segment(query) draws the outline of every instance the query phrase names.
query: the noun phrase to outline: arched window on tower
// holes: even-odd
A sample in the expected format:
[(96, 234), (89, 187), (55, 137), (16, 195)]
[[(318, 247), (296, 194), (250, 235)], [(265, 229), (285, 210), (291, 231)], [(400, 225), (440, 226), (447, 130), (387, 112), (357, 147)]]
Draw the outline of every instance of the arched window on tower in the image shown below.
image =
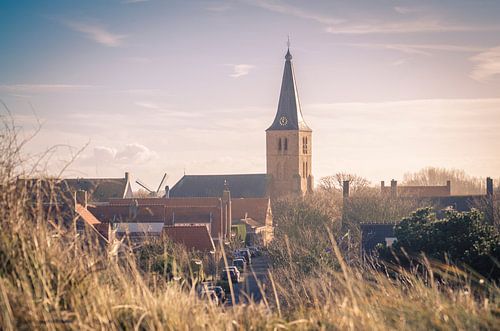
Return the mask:
[(278, 144), (278, 150), (281, 151), (282, 147), (281, 137), (280, 139), (279, 137)]
[(287, 138), (285, 138), (284, 141), (284, 150), (287, 151), (288, 143)]
[(307, 154), (308, 152), (308, 146), (307, 137), (303, 137), (302, 141), (303, 143), (303, 154)]

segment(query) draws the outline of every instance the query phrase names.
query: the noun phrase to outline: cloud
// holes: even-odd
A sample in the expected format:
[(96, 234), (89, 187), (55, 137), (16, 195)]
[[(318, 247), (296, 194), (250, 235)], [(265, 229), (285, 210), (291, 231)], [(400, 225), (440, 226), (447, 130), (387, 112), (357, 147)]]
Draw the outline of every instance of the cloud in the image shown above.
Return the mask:
[(151, 150), (145, 146), (137, 143), (131, 143), (133, 144), (128, 144), (122, 149), (117, 152), (115, 156), (115, 160), (125, 163), (142, 163), (147, 162), (153, 159), (157, 158), (157, 153)]
[(498, 46), (484, 51), (474, 56), (470, 59), (474, 64), (473, 70), (470, 75), (471, 78), (478, 81), (483, 82), (490, 80), (496, 76), (500, 75), (500, 46)]
[(206, 10), (213, 12), (225, 12), (231, 9), (232, 8), (231, 4), (227, 3), (224, 3), (220, 4), (212, 4), (206, 7)]
[(147, 57), (127, 57), (123, 59), (127, 60), (126, 61), (139, 64), (144, 64), (151, 63), (152, 61), (152, 59)]
[(398, 12), (400, 14), (408, 14), (418, 12), (422, 11), (421, 10), (416, 8), (410, 7), (399, 6), (395, 6), (394, 8), (393, 6), (394, 11)]
[(233, 65), (229, 65), (233, 67), (233, 73), (232, 73), (228, 76), (235, 78), (237, 78), (243, 76), (248, 75), (251, 69), (255, 68), (255, 66), (254, 65), (246, 64), (237, 64)]
[(386, 49), (398, 51), (409, 54), (413, 54), (429, 56), (432, 55), (431, 51), (437, 51), (460, 52), (478, 52), (484, 50), (484, 48), (480, 47), (462, 46), (458, 45), (442, 44), (406, 44), (366, 43), (356, 43), (352, 44), (347, 45), (359, 47), (374, 48)]
[(409, 61), (406, 59), (400, 59), (398, 60), (397, 60), (391, 63), (391, 65), (396, 66), (400, 66), (405, 64)]
[(500, 26), (477, 26), (461, 25), (445, 23), (435, 19), (418, 19), (411, 21), (387, 22), (375, 21), (364, 23), (352, 23), (331, 25), (326, 28), (326, 31), (333, 34), (352, 34), (356, 35), (361, 34), (395, 34), (412, 33), (435, 32), (452, 32), (491, 31), (500, 30)]
[(164, 108), (159, 105), (151, 102), (147, 102), (140, 101), (136, 102), (134, 104), (140, 107), (148, 109), (159, 110), (163, 109)]
[(95, 87), (91, 85), (85, 85), (63, 84), (12, 84), (8, 85), (0, 85), (0, 91), (13, 92), (27, 92), (25, 91), (34, 92), (58, 92), (70, 90), (83, 89)]
[(100, 44), (110, 47), (117, 47), (121, 45), (123, 39), (127, 36), (115, 34), (108, 31), (103, 27), (95, 24), (89, 24), (80, 22), (72, 21), (67, 21), (66, 24), (68, 26), (72, 29), (76, 31), (80, 32), (86, 35), (86, 37)]
[(300, 18), (312, 20), (325, 25), (341, 23), (345, 20), (336, 18), (315, 13), (285, 3), (281, 1), (271, 0), (242, 0), (244, 3), (262, 8), (266, 10)]
[(94, 149), (94, 156), (96, 160), (96, 161), (104, 163), (112, 163), (114, 160), (117, 152), (116, 149), (104, 146), (96, 146)]
[[(500, 30), (500, 26), (474, 26), (455, 24), (444, 22), (438, 19), (426, 18), (418, 18), (411, 21), (399, 21), (393, 22), (377, 20), (366, 20), (357, 22), (343, 18), (334, 17), (320, 13), (311, 12), (305, 9), (290, 5), (278, 0), (241, 0), (242, 2), (270, 11), (300, 18), (311, 20), (326, 26), (325, 31), (334, 34), (394, 34), (411, 33), (434, 32), (455, 32), (478, 31), (495, 31)], [(415, 8), (397, 6), (393, 9), (400, 13), (405, 14), (422, 11)]]
[(134, 103), (137, 106), (147, 109), (158, 111), (170, 117), (188, 118), (199, 117), (201, 113), (193, 112), (189, 112), (177, 111), (169, 109), (169, 107), (152, 102), (148, 101), (138, 101)]
[(99, 164), (140, 164), (148, 162), (157, 158), (158, 157), (157, 153), (151, 150), (147, 147), (138, 143), (130, 143), (119, 149), (105, 146), (96, 146), (93, 151), (93, 155), (86, 158), (86, 161), (91, 164), (95, 162)]

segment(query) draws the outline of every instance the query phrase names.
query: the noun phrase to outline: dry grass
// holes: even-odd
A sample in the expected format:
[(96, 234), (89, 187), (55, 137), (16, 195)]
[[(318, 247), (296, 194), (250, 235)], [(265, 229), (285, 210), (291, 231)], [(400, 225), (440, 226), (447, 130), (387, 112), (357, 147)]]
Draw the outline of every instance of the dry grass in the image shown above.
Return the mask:
[(480, 289), (472, 289), (467, 278), (456, 277), (453, 286), (441, 285), (405, 272), (397, 280), (368, 268), (350, 267), (344, 263), (334, 241), (332, 257), (337, 267), (322, 268), (316, 272), (305, 274), (294, 265), (291, 258), (289, 265), (273, 270), (273, 282), (267, 286), (269, 303), (254, 303), (225, 308), (197, 298), (193, 290), (168, 282), (149, 282), (147, 275), (137, 267), (135, 255), (127, 251), (117, 257), (112, 248), (103, 249), (83, 236), (76, 236), (72, 229), (59, 226), (53, 221), (55, 214), (48, 215), (41, 204), (32, 204), (32, 192), (20, 190), (15, 181), (16, 169), (20, 163), (18, 144), (6, 136), (13, 132), (3, 131), (0, 149), (4, 152), (0, 157), (0, 330), (46, 329), (51, 330), (133, 330), (166, 329), (172, 330), (279, 329), (335, 329), (366, 330), (405, 329), (426, 330), (430, 329), (451, 330), (498, 329), (500, 312), (497, 287), (487, 283)]

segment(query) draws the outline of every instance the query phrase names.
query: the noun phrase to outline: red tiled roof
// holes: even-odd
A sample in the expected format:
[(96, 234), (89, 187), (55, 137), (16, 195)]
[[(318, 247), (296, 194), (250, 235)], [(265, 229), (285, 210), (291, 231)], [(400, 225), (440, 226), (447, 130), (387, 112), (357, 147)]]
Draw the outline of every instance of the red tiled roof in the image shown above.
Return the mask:
[[(90, 207), (90, 210), (102, 220), (108, 222), (114, 220), (120, 220), (124, 221), (130, 219), (131, 213), (129, 205), (98, 205), (100, 206)], [(147, 221), (148, 222), (163, 222), (166, 217), (166, 213), (165, 206), (159, 205), (139, 205), (135, 216), (134, 221), (141, 222)]]
[(80, 217), (93, 229), (104, 239), (107, 240), (108, 238), (108, 230), (109, 224), (107, 223), (100, 222), (90, 211), (81, 205), (76, 203), (75, 210)]
[(90, 212), (84, 207), (82, 205), (78, 204), (76, 204), (76, 211), (85, 222), (91, 225), (94, 225), (102, 223)]
[(144, 205), (162, 205), (172, 207), (209, 207), (216, 206), (220, 205), (220, 198), (210, 197), (194, 197), (190, 198), (144, 198), (122, 199), (110, 199), (109, 202), (110, 205), (128, 205), (132, 204), (136, 200), (139, 206)]
[(213, 242), (206, 226), (169, 226), (164, 228), (164, 234), (171, 240), (175, 243), (179, 244), (183, 244), (189, 250), (203, 251), (204, 252), (215, 251), (215, 246)]
[(255, 221), (256, 224), (250, 224), (256, 226), (264, 226), (268, 211), (270, 212), (270, 202), (269, 198), (242, 198), (238, 199), (231, 199), (232, 218), (235, 220), (239, 220), (247, 218), (250, 218)]
[(89, 210), (98, 218), (104, 222), (135, 222), (139, 223), (150, 222), (162, 222), (167, 226), (171, 226), (175, 223), (210, 223), (212, 219), (211, 230), (211, 235), (218, 237), (221, 231), (225, 229), (222, 225), (222, 203), (220, 198), (203, 198), (148, 198), (126, 199), (112, 199), (109, 203), (90, 207)]
[(194, 208), (180, 207), (173, 207), (168, 209), (167, 221), (171, 223), (185, 222), (196, 221), (204, 222), (208, 222), (208, 223), (219, 215), (220, 211), (218, 208), (212, 207), (198, 207)]

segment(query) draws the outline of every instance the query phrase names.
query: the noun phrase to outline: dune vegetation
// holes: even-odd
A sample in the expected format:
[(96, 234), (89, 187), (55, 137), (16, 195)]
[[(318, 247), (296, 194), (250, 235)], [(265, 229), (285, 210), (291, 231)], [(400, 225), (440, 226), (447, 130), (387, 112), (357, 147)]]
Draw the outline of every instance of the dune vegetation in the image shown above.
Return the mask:
[[(310, 198), (306, 201), (286, 201), (276, 206), (275, 217), (278, 225), (274, 242), (268, 250), (272, 264), (267, 282), (261, 285), (266, 296), (263, 301), (224, 307), (198, 297), (192, 284), (174, 281), (155, 275), (142, 266), (136, 252), (124, 249), (117, 241), (103, 247), (89, 236), (77, 234), (71, 226), (64, 226), (56, 221), (58, 210), (47, 213), (42, 200), (37, 200), (38, 192), (19, 187), (17, 179), (22, 173), (22, 143), (17, 140), (14, 128), (7, 123), (3, 129), (0, 150), (0, 330), (64, 329), (85, 330), (238, 330), (242, 329), (367, 330), (405, 329), (424, 330), (496, 330), (500, 324), (499, 288), (493, 283), (452, 266), (425, 260), (423, 270), (384, 269), (374, 263), (358, 260), (340, 235), (338, 205), (322, 209), (330, 199), (325, 195)], [(177, 259), (180, 269), (189, 259), (186, 255), (152, 251), (158, 259)]]

